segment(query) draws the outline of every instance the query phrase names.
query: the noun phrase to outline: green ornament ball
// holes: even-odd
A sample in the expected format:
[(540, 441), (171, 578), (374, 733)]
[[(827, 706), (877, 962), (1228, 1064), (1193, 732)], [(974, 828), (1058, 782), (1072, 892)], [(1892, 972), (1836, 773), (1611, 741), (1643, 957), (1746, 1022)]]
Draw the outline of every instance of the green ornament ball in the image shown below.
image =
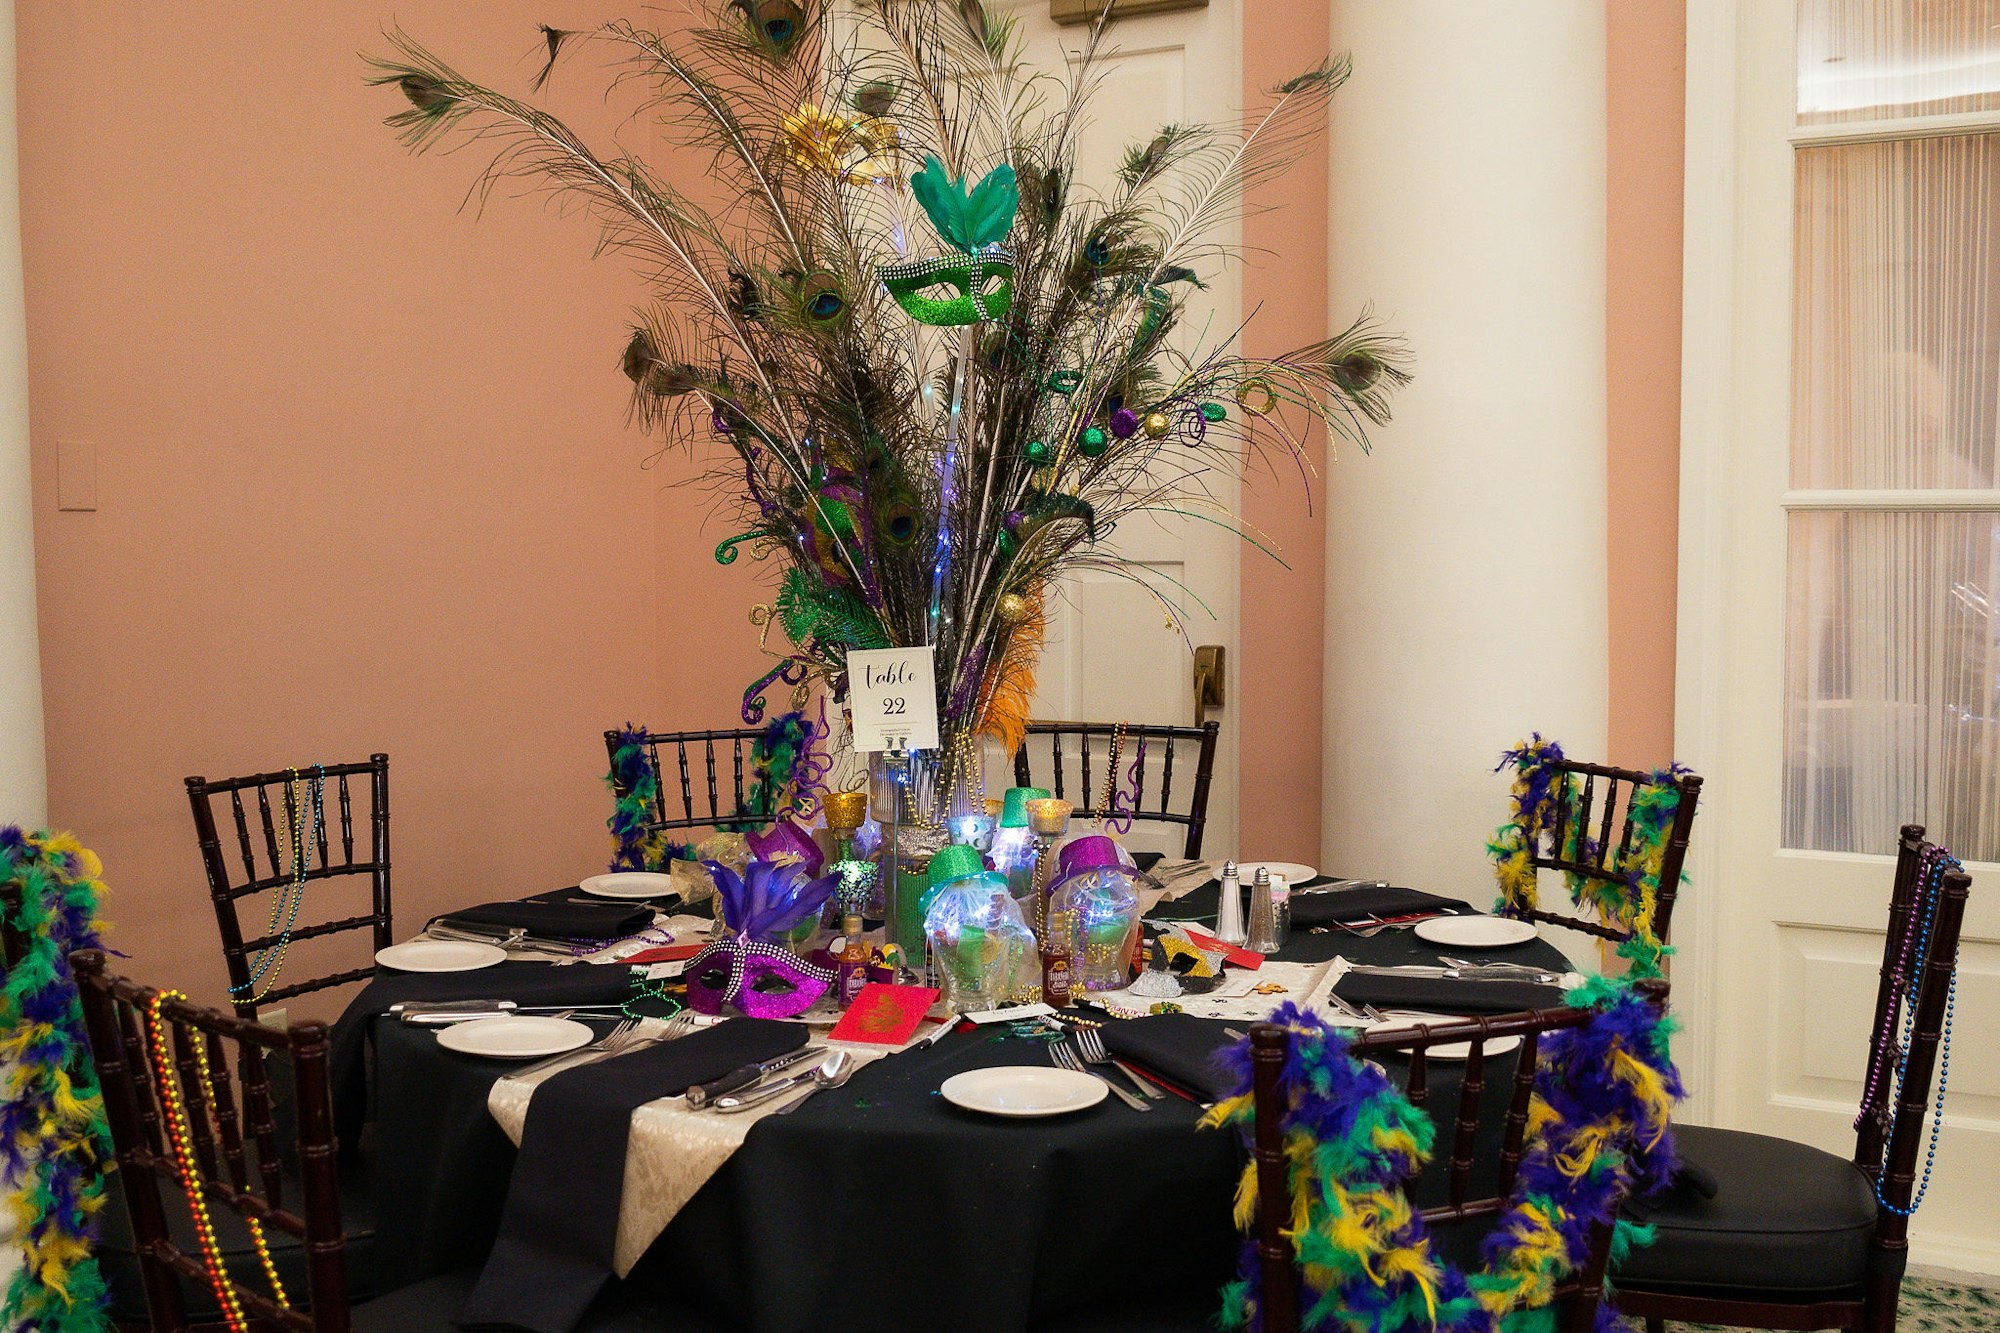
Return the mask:
[(1045, 465), (1053, 460), (1053, 450), (1046, 440), (1037, 439), (1029, 442), (1025, 447), (1025, 455), (1029, 462), (1038, 466)]
[(1085, 457), (1099, 457), (1107, 450), (1107, 433), (1101, 428), (1093, 426), (1086, 429), (1081, 436), (1080, 450)]
[(1223, 421), (1227, 415), (1225, 407), (1221, 403), (1211, 402), (1205, 402), (1200, 405), (1199, 411), (1206, 422), (1215, 423)]

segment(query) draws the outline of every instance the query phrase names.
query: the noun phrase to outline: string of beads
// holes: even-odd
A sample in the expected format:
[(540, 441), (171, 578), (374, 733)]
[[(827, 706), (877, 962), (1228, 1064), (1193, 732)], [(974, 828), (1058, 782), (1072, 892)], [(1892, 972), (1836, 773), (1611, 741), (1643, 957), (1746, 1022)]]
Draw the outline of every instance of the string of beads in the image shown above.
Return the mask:
[[(229, 1279), (221, 1246), (217, 1238), (193, 1144), (193, 1134), (184, 1091), (173, 1068), (160, 1010), (166, 999), (188, 1000), (184, 992), (169, 990), (155, 993), (146, 1010), (148, 1043), (155, 1082), (160, 1091), (179, 1178), (199, 1240), (203, 1262), (231, 1333), (246, 1333), (249, 1325), (234, 1284)], [(291, 1307), (272, 1258), (260, 1221), (253, 1217), (244, 1218), (262, 1268), (278, 1304), (287, 1310)], [(213, 1086), (204, 1042), (198, 1035), (191, 1040), (201, 1085)]]
[[(1960, 870), (1960, 863), (1948, 853), (1938, 848), (1928, 876), (1918, 882), (1924, 911), (1911, 969), (1905, 980), (1909, 1004), (1904, 1008), (1894, 1082), (1894, 1097), (1887, 1103), (1891, 1109), (1900, 1100), (1906, 1084), (1909, 1059), (1914, 1042), (1918, 995), (1922, 977), (1930, 961), (1932, 930), (1946, 875)], [(1905, 1218), (1912, 1216), (1920, 1207), (1930, 1184), (1943, 1124), (1943, 1112), (1948, 1081), (1957, 978), (1954, 958), (1948, 961), (1951, 971), (1941, 1035), (1938, 1073), (1935, 1086), (1924, 1170), (1907, 1208), (1897, 1206), (1884, 1198), (1884, 1172), (1878, 1172), (1874, 1190), (1880, 1207)], [(1897, 1126), (1892, 1110), (1882, 1149), (1884, 1163), (1889, 1159)]]
[(324, 768), (316, 763), (311, 791), (312, 821), (310, 832), (300, 822), (303, 806), (298, 789), (300, 774), (298, 768), (287, 769), (286, 803), (292, 846), (291, 883), (274, 898), (266, 934), (278, 933), (281, 917), (284, 925), (277, 943), (261, 953), (247, 982), (227, 988), (232, 996), (253, 990), (252, 1002), (262, 1001), (275, 986), (282, 969), (303, 896), (310, 848), (318, 842), (324, 825), (323, 812)]

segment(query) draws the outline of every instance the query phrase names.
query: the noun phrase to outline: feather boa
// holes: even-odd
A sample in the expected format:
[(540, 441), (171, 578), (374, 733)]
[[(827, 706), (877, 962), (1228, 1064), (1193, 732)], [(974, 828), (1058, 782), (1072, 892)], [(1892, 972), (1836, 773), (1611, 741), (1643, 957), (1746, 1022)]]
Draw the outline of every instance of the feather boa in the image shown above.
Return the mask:
[[(1573, 903), (1594, 908), (1601, 919), (1630, 933), (1617, 949), (1635, 978), (1660, 977), (1663, 960), (1672, 953), (1654, 931), (1661, 868), (1681, 794), (1675, 782), (1689, 771), (1675, 762), (1650, 774), (1650, 784), (1634, 791), (1629, 816), (1632, 832), (1614, 882), (1570, 873), (1565, 876)], [(1518, 916), (1538, 906), (1538, 872), (1530, 857), (1535, 849), (1553, 839), (1559, 805), (1572, 802), (1576, 778), (1559, 770), (1564, 754), (1559, 744), (1534, 733), (1517, 748), (1504, 752), (1495, 772), (1513, 768), (1512, 817), (1497, 829), (1488, 845), (1501, 891), (1495, 909), (1501, 915)], [(1568, 825), (1561, 859), (1576, 861), (1596, 856), (1598, 848), (1578, 819)]]
[[(811, 723), (803, 712), (793, 711), (774, 718), (752, 744), (750, 762), (753, 778), (746, 809), (735, 813), (761, 816), (748, 822), (727, 816), (716, 825), (726, 831), (738, 831), (767, 822), (762, 816), (789, 818), (812, 814), (815, 794), (824, 784), (828, 763), (816, 746), (829, 733), (825, 723)], [(611, 871), (663, 870), (671, 861), (695, 859), (690, 846), (667, 839), (664, 831), (649, 828), (660, 793), (660, 777), (650, 757), (647, 728), (628, 725), (618, 732), (607, 783), (618, 796), (607, 824), (615, 843)]]
[(607, 783), (617, 795), (613, 815), (606, 821), (614, 841), (614, 855), (609, 867), (611, 871), (663, 871), (673, 859), (692, 859), (693, 852), (687, 845), (668, 840), (664, 831), (648, 828), (659, 792), (659, 780), (650, 757), (647, 728), (628, 725), (618, 733)]
[[(1554, 1287), (1583, 1265), (1593, 1228), (1610, 1223), (1614, 1259), (1652, 1237), (1617, 1214), (1626, 1197), (1651, 1198), (1671, 1180), (1674, 1158), (1668, 1114), (1682, 1090), (1667, 1048), (1671, 1024), (1629, 983), (1594, 978), (1569, 995), (1569, 1003), (1597, 1011), (1589, 1024), (1544, 1036), (1518, 1177), (1507, 1208), (1484, 1243), (1482, 1270), (1464, 1273), (1435, 1255), (1423, 1221), (1403, 1192), (1431, 1155), (1435, 1126), (1379, 1071), (1349, 1053), (1350, 1034), (1287, 1002), (1271, 1016), (1293, 1034), (1278, 1087), (1292, 1200), (1289, 1234), (1297, 1255), (1303, 1328), (1348, 1333), (1490, 1333), (1552, 1327)], [(1222, 1328), (1260, 1330), (1259, 1269), (1254, 1241), (1245, 1239), (1236, 1280), (1223, 1289)], [(1250, 1047), (1247, 1038), (1224, 1054), (1236, 1076), (1235, 1093), (1206, 1114), (1204, 1127), (1235, 1126), (1249, 1142), (1253, 1127)], [(1234, 1217), (1239, 1228), (1254, 1235), (1258, 1183), (1253, 1159), (1239, 1182)], [(1597, 1316), (1601, 1333), (1621, 1327), (1607, 1297)]]
[(113, 1327), (106, 1311), (107, 1290), (92, 1251), (112, 1149), (68, 955), (75, 949), (100, 947), (101, 862), (69, 834), (25, 831), (10, 825), (0, 829), (0, 882), (20, 889), (21, 901), (13, 925), (26, 940), (25, 955), (0, 986), (0, 1066), (6, 1069), (0, 1107), (0, 1179), (9, 1189), (7, 1213), (24, 1250), (23, 1262), (0, 1302), (0, 1326), (53, 1333), (96, 1333)]

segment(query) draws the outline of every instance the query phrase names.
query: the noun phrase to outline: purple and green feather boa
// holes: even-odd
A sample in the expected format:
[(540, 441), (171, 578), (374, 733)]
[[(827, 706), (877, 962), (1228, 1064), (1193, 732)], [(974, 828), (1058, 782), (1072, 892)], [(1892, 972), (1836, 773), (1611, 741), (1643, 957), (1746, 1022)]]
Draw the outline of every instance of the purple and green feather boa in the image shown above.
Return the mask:
[(111, 1329), (106, 1287), (94, 1254), (106, 1172), (113, 1155), (76, 984), (67, 961), (72, 950), (101, 947), (101, 863), (70, 835), (0, 826), (0, 882), (21, 895), (8, 924), (25, 942), (23, 956), (0, 984), (0, 1066), (6, 1070), (0, 1101), (0, 1176), (9, 1191), (6, 1205), (24, 1261), (0, 1300), (0, 1326), (52, 1333), (96, 1333)]

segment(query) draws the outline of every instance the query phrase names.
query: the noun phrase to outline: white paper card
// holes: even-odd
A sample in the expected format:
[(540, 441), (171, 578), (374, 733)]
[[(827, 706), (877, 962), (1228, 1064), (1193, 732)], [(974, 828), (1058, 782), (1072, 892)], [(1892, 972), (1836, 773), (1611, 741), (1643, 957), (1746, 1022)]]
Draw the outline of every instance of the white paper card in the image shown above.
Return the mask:
[(934, 648), (926, 647), (849, 651), (847, 658), (853, 748), (858, 752), (933, 750), (938, 747), (939, 735), (936, 707)]

